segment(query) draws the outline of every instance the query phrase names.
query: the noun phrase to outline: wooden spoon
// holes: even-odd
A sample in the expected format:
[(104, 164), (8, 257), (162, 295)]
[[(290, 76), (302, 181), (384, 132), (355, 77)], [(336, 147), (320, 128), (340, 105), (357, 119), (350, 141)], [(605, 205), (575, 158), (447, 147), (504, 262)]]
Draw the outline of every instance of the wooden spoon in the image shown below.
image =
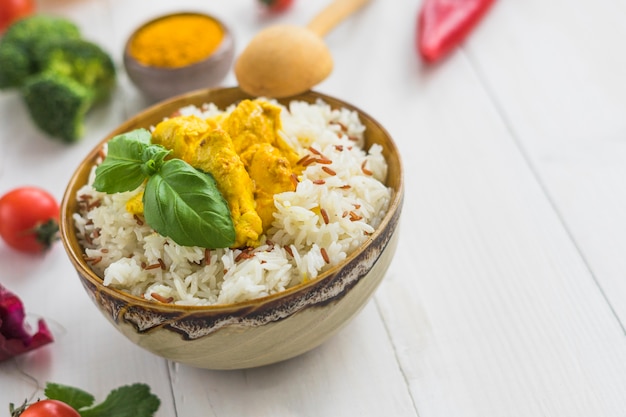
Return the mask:
[(236, 61), (234, 68), (235, 75), (242, 90), (251, 95), (278, 98), (294, 95), (308, 90), (325, 79), (332, 72), (333, 62), (331, 54), (323, 40), (325, 35), (344, 19), (363, 6), (371, 0), (335, 0), (310, 21), (306, 28), (292, 25), (276, 25), (263, 30), (256, 35), (247, 46)]

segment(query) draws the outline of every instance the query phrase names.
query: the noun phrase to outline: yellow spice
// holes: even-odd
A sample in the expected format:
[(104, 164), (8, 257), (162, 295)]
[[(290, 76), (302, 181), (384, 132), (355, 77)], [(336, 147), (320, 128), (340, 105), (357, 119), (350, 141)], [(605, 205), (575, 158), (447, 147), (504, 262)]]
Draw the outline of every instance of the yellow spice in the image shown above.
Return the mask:
[(164, 18), (151, 23), (137, 32), (131, 41), (129, 50), (131, 55), (144, 65), (171, 68), (182, 67), (202, 60), (214, 52), (223, 40), (224, 33), (220, 24), (210, 17), (192, 14), (184, 14)]

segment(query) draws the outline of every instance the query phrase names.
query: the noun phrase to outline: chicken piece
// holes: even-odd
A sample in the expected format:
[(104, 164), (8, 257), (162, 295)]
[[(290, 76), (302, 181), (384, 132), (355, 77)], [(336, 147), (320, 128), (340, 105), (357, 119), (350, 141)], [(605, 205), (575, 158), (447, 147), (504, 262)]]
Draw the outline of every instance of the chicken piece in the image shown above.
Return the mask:
[(222, 123), (223, 129), (231, 136), (236, 152), (240, 155), (253, 145), (261, 143), (266, 143), (278, 148), (291, 165), (294, 168), (300, 156), (281, 138), (278, 132), (282, 126), (280, 116), (282, 108), (265, 100), (242, 100), (231, 113)]
[(216, 181), (218, 189), (228, 203), (236, 234), (236, 241), (233, 247), (250, 246), (258, 246), (260, 236), (262, 232), (262, 222), (255, 209), (254, 192), (253, 182), (246, 171), (242, 161), (236, 153), (229, 135), (221, 129), (212, 127), (210, 122), (194, 116), (180, 116), (163, 121), (157, 125), (152, 135), (152, 142), (162, 145), (172, 150), (172, 157), (183, 159), (196, 168), (211, 174)]
[(248, 168), (248, 172), (255, 185), (255, 190), (256, 210), (262, 221), (264, 231), (269, 228), (274, 219), (273, 214), (275, 210), (274, 199), (274, 194), (295, 190), (295, 186), (292, 180), (292, 171), (289, 161), (285, 158), (280, 150), (269, 144), (265, 143), (250, 146), (245, 152), (240, 155), (245, 164)]
[(230, 134), (234, 145), (255, 185), (255, 199), (257, 204), (256, 209), (263, 222), (263, 229), (267, 230), (271, 225), (275, 208), (273, 198), (274, 194), (294, 190), (292, 175), (301, 173), (303, 167), (296, 164), (300, 156), (280, 137), (278, 132), (281, 127), (280, 113), (282, 108), (264, 100), (242, 100), (221, 125)]
[(152, 134), (152, 142), (159, 144), (172, 151), (172, 156), (189, 162), (195, 151), (202, 136), (211, 128), (215, 125), (206, 120), (194, 115), (180, 116), (167, 119), (157, 124)]
[(222, 127), (232, 138), (235, 150), (239, 154), (251, 146), (261, 142), (273, 144), (277, 129), (280, 125), (280, 108), (261, 101), (243, 100), (236, 107), (222, 123)]
[(235, 227), (236, 241), (233, 247), (250, 246), (258, 246), (259, 238), (263, 231), (262, 222), (255, 208), (256, 204), (253, 193), (254, 185), (240, 158), (235, 151), (230, 136), (224, 131), (218, 128), (207, 132), (202, 138), (190, 163), (192, 166), (212, 174), (216, 181), (219, 190), (228, 202)]

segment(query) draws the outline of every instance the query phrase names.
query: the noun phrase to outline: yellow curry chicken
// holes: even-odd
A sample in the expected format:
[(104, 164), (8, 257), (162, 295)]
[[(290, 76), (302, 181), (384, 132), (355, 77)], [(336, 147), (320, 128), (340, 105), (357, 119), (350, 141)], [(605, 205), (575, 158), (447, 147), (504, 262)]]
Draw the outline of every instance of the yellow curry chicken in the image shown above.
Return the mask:
[[(195, 168), (211, 174), (215, 178), (218, 188), (228, 203), (235, 228), (236, 240), (233, 247), (258, 246), (260, 237), (272, 224), (274, 209), (273, 194), (295, 190), (292, 176), (302, 173), (297, 164), (298, 154), (278, 135), (281, 128), (280, 107), (264, 100), (244, 100), (227, 116), (205, 119), (193, 115), (172, 117), (158, 124), (152, 134), (152, 142), (172, 150), (170, 157), (183, 159)], [(135, 214), (142, 213), (141, 195), (127, 202), (127, 210)]]

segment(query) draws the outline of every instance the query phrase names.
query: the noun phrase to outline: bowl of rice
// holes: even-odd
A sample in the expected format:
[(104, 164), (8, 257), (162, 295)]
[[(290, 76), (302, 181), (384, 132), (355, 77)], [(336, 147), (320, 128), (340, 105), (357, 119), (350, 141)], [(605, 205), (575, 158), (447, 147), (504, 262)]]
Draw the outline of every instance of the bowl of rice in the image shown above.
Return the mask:
[[(69, 182), (61, 204), (61, 236), (66, 251), (87, 294), (109, 322), (134, 343), (161, 357), (195, 367), (211, 369), (241, 369), (266, 365), (293, 358), (322, 344), (349, 322), (364, 307), (384, 277), (395, 253), (404, 192), (401, 157), (390, 135), (376, 120), (349, 103), (312, 91), (279, 100), (251, 97), (235, 87), (195, 91), (157, 104), (122, 124), (107, 136), (82, 161)], [(180, 208), (165, 196), (177, 184), (165, 172), (168, 166), (173, 177), (184, 171), (177, 163), (191, 168), (196, 176), (213, 178), (226, 209), (226, 217), (235, 233), (228, 241), (216, 242), (212, 230), (197, 222), (179, 238), (177, 220), (154, 221), (152, 217)], [(115, 158), (125, 140), (140, 134), (147, 139), (139, 145), (164, 152), (164, 157), (151, 156), (164, 167), (148, 180), (137, 180), (123, 190), (118, 187), (128, 179), (122, 174), (108, 182), (113, 191), (103, 189), (105, 175), (115, 171), (108, 168), (124, 158)], [(195, 156), (202, 153), (209, 142), (210, 157), (205, 165), (197, 166)], [(248, 152), (231, 153), (227, 164), (222, 155), (246, 142)], [(182, 195), (194, 187), (192, 179), (178, 180)], [(258, 214), (261, 221), (252, 233), (248, 216)], [(189, 234), (208, 239), (197, 244), (183, 240)], [(163, 209), (154, 210), (152, 201), (164, 200)], [(288, 153), (277, 156), (272, 146)], [(197, 121), (202, 127), (188, 132)], [(247, 210), (243, 195), (251, 198)], [(193, 196), (183, 200), (193, 206)], [(251, 145), (252, 137), (261, 142)], [(150, 169), (140, 168), (133, 175)], [(125, 165), (120, 172), (129, 172)]]

